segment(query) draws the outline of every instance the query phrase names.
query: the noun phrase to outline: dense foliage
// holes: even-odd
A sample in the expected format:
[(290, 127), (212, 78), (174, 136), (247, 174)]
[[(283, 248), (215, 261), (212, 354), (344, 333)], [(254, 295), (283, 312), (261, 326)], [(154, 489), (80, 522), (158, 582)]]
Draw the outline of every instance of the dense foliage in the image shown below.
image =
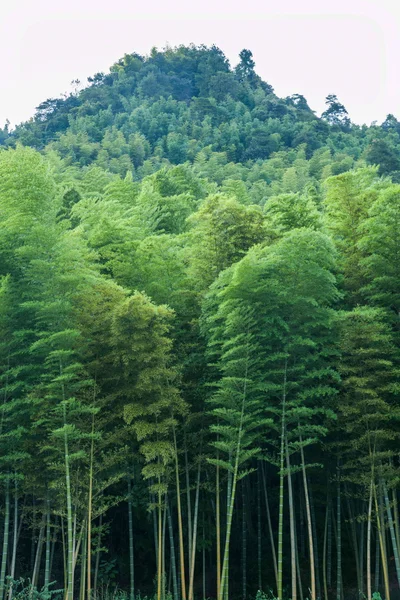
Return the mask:
[(400, 584), (400, 524), (398, 511), (400, 407), (399, 394), (400, 326), (400, 123), (390, 114), (382, 125), (356, 126), (334, 94), (327, 97), (327, 110), (318, 119), (300, 94), (282, 100), (256, 73), (251, 53), (244, 49), (234, 70), (218, 47), (190, 47), (151, 51), (150, 56), (128, 55), (68, 96), (43, 102), (30, 122), (0, 132), (0, 490), (2, 495), (0, 598), (27, 597), (91, 600), (119, 587), (132, 600), (140, 593), (173, 600), (261, 598), (263, 592), (294, 600), (368, 596), (378, 591), (388, 600)]

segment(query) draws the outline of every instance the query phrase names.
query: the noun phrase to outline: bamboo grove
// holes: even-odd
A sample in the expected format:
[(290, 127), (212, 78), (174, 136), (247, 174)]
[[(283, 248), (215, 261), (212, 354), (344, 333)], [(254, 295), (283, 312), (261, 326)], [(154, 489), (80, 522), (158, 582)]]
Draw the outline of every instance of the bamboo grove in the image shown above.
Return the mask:
[[(317, 119), (299, 97), (281, 101), (255, 73), (250, 53), (243, 50), (237, 70), (231, 71), (219, 50), (191, 47), (152, 53), (151, 57), (128, 56), (84, 90), (40, 111), (34, 120), (10, 132), (4, 129), (0, 157), (0, 456), (1, 531), (0, 599), (27, 598), (78, 600), (110, 598), (173, 600), (273, 598), (298, 600), (392, 599), (400, 589), (399, 450), (400, 416), (400, 188), (396, 158), (400, 141), (400, 124), (390, 115), (383, 126), (353, 127), (343, 106), (331, 95), (324, 119)], [(182, 112), (164, 138), (153, 122), (153, 142), (137, 131), (126, 137), (128, 109), (135, 122), (144, 122), (148, 111), (158, 123), (171, 117), (174, 101)], [(280, 130), (268, 133), (269, 153), (258, 155), (253, 142), (229, 143), (250, 128), (253, 119)], [(197, 90), (189, 99), (174, 99), (174, 85), (183, 93), (171, 74), (177, 63), (193, 75)], [(223, 82), (228, 90), (220, 105), (236, 118), (228, 134), (205, 107), (212, 106)], [(119, 106), (107, 92), (108, 115), (93, 102), (92, 118), (82, 116), (90, 89), (97, 99), (112, 85), (118, 89)], [(185, 114), (194, 107), (205, 114), (193, 139), (184, 140)], [(298, 132), (298, 143), (288, 143), (284, 128)], [(260, 153), (266, 142), (257, 124)], [(95, 129), (107, 128), (101, 144)], [(269, 101), (270, 119), (261, 120)], [(140, 90), (131, 91), (135, 76)], [(278, 105), (289, 107), (279, 117)]]

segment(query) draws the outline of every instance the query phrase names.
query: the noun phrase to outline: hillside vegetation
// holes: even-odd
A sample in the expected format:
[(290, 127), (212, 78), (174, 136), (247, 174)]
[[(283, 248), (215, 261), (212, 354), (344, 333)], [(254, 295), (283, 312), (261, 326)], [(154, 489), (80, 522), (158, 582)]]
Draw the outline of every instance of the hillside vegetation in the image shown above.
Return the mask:
[(234, 70), (218, 47), (182, 47), (153, 50), (148, 58), (131, 53), (66, 96), (42, 102), (31, 121), (0, 131), (0, 465), (1, 518), (0, 600), (25, 597), (79, 599), (155, 597), (159, 600), (275, 598), (301, 600), (394, 597), (400, 585), (399, 457), (400, 409), (400, 123), (392, 114), (380, 125), (355, 125), (336, 96), (328, 95), (324, 114), (318, 119), (301, 94), (282, 99), (257, 75), (251, 52), (244, 49)]

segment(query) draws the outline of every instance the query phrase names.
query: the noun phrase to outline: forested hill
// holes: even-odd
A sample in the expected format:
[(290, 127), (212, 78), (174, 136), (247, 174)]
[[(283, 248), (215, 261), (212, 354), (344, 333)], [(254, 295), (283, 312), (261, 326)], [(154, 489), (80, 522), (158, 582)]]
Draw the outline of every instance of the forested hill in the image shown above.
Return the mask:
[(244, 49), (234, 71), (218, 48), (181, 47), (145, 56), (126, 55), (105, 74), (96, 74), (85, 89), (41, 104), (32, 120), (0, 135), (0, 600), (196, 600), (210, 598), (220, 600), (392, 600), (400, 587), (399, 451), (400, 419), (400, 123), (390, 114), (382, 125), (356, 126), (334, 94), (327, 97), (326, 112), (318, 119), (300, 94), (282, 100), (257, 76), (251, 53)]
[[(335, 156), (332, 172), (336, 174), (352, 167), (355, 161), (364, 159), (371, 164), (380, 164), (380, 174), (391, 174), (399, 178), (400, 123), (390, 114), (381, 126), (362, 127), (352, 124), (345, 108), (334, 95), (327, 96), (327, 106), (322, 119), (316, 117), (301, 93), (282, 99), (276, 97), (272, 86), (257, 75), (251, 51), (241, 51), (238, 65), (232, 70), (223, 52), (216, 47), (182, 47), (161, 51), (153, 50), (148, 57), (129, 53), (112, 66), (108, 74), (100, 73), (88, 78), (88, 86), (79, 91), (80, 83), (74, 82), (76, 90), (63, 98), (49, 99), (38, 106), (34, 118), (20, 125), (9, 135), (7, 129), (0, 131), (0, 143), (15, 145), (16, 141), (38, 149), (49, 148), (56, 150), (70, 164), (82, 166), (94, 164), (123, 176), (131, 170), (138, 179), (159, 169), (161, 165), (196, 161), (201, 151), (224, 153), (228, 162), (263, 161), (278, 152), (302, 148), (306, 160), (327, 152)], [(268, 183), (272, 177), (266, 175), (262, 178)], [(293, 153), (286, 158), (293, 163)]]

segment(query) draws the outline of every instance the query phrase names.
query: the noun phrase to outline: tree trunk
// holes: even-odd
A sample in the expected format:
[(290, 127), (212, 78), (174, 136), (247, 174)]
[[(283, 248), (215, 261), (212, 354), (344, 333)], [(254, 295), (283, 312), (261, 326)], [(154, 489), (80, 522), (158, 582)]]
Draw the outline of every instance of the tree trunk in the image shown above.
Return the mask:
[(285, 444), (286, 448), (286, 458), (288, 486), (289, 510), (290, 532), (291, 558), (291, 572), (292, 594), (291, 600), (297, 600), (296, 558), (297, 552), (295, 536), (295, 519), (293, 498), (292, 481), (290, 461), (287, 439)]
[(97, 588), (98, 576), (100, 560), (101, 550), (102, 527), (103, 521), (103, 515), (101, 514), (99, 518), (99, 530), (97, 548), (95, 565), (95, 569), (93, 587), (93, 591), (95, 595), (97, 592)]
[[(158, 495), (158, 541), (157, 564), (157, 600), (162, 600), (162, 575), (163, 577), (162, 568), (162, 514), (162, 500), (161, 493), (159, 490)], [(160, 487), (161, 483), (159, 480), (158, 484)]]
[(395, 563), (396, 573), (399, 587), (400, 585), (400, 563), (398, 551), (397, 543), (391, 509), (390, 504), (386, 482), (382, 479), (382, 486), (386, 508), (390, 534), (392, 544)]
[(182, 519), (181, 500), (180, 489), (179, 470), (178, 457), (176, 435), (175, 428), (173, 428), (174, 449), (175, 459), (175, 469), (176, 485), (177, 507), (178, 528), (179, 536), (180, 564), (180, 575), (182, 595), (182, 600), (186, 600), (186, 592), (185, 569), (185, 557), (183, 537), (183, 526)]
[(193, 526), (192, 530), (193, 534), (193, 538), (191, 546), (192, 552), (190, 563), (190, 570), (189, 591), (188, 596), (189, 600), (193, 600), (193, 592), (194, 580), (195, 564), (197, 541), (197, 529), (198, 521), (199, 499), (200, 485), (201, 465), (200, 456), (198, 466), (196, 487), (195, 506)]
[(325, 600), (328, 600), (328, 595), (327, 572), (327, 537), (328, 531), (329, 509), (328, 497), (327, 500), (325, 518), (324, 532), (323, 549), (323, 578), (324, 596)]
[[(88, 543), (87, 545), (88, 540), (86, 538), (88, 534), (88, 527), (84, 527), (82, 535), (82, 545), (81, 568), (80, 591), (79, 600), (85, 600), (86, 597), (87, 583), (86, 571), (87, 567), (87, 557)], [(89, 596), (87, 600), (90, 600)]]
[(304, 450), (302, 444), (302, 438), (300, 435), (300, 446), (301, 462), (303, 478), (304, 492), (306, 511), (308, 531), (309, 542), (310, 564), (311, 590), (311, 600), (316, 600), (316, 590), (315, 571), (314, 552), (313, 537), (310, 505), (308, 487), (304, 455)]
[(44, 533), (44, 525), (41, 525), (40, 529), (39, 534), (38, 542), (36, 550), (35, 560), (31, 584), (31, 595), (33, 595), (33, 592), (37, 586), (40, 567), (42, 552)]
[[(130, 584), (130, 593), (129, 600), (135, 600), (134, 585), (134, 558), (133, 535), (133, 520), (132, 499), (131, 478), (128, 474), (128, 516), (129, 550), (129, 562)], [(87, 599), (90, 600), (90, 598)]]
[(372, 510), (373, 486), (373, 480), (371, 480), (370, 489), (368, 508), (367, 525), (367, 600), (372, 600), (371, 567), (371, 532)]
[(341, 497), (340, 478), (340, 474), (338, 469), (337, 490), (337, 592), (336, 594), (337, 600), (341, 600), (342, 594), (342, 585), (341, 587), (342, 579), (342, 565), (341, 542)]
[(72, 505), (71, 493), (70, 470), (70, 464), (67, 432), (66, 427), (66, 408), (64, 403), (64, 425), (65, 429), (64, 438), (65, 464), (66, 490), (67, 518), (67, 543), (68, 547), (67, 562), (67, 579), (66, 600), (74, 600), (73, 593), (74, 595), (74, 573), (73, 569), (74, 557), (73, 530)]
[(264, 497), (266, 506), (266, 510), (268, 527), (269, 535), (270, 539), (272, 556), (274, 569), (276, 588), (278, 588), (278, 576), (277, 561), (275, 545), (273, 534), (271, 518), (269, 504), (266, 481), (266, 476), (264, 470), (264, 465), (262, 462), (262, 473), (263, 483)]
[(87, 594), (88, 600), (91, 600), (92, 580), (91, 570), (92, 560), (92, 514), (93, 492), (93, 474), (94, 452), (94, 412), (92, 415), (92, 435), (90, 453), (89, 482), (88, 507), (87, 539)]
[(188, 529), (188, 564), (189, 574), (191, 571), (192, 543), (192, 514), (191, 505), (190, 482), (190, 478), (188, 460), (188, 456), (186, 440), (186, 434), (185, 436), (185, 465), (186, 487), (187, 513)]
[(260, 469), (260, 463), (259, 461), (257, 472), (257, 562), (258, 584), (258, 590), (262, 591), (262, 539), (261, 516), (261, 492)]
[(385, 536), (381, 495), (379, 505), (377, 497), (376, 488), (374, 485), (374, 491), (375, 505), (377, 517), (377, 524), (381, 554), (383, 574), (384, 578), (385, 594), (385, 599), (390, 600), (390, 591), (388, 569), (386, 553), (385, 540)]
[(310, 504), (311, 514), (312, 530), (313, 534), (313, 543), (315, 562), (316, 589), (317, 598), (321, 598), (320, 568), (319, 559), (318, 543), (318, 539), (316, 525), (316, 520), (314, 506), (313, 495), (312, 490), (312, 486), (310, 486), (309, 491)]
[(379, 534), (376, 535), (375, 548), (375, 591), (379, 591), (380, 585), (380, 543)]
[[(217, 598), (221, 597), (220, 596), (221, 578), (221, 537), (220, 514), (220, 474), (219, 467), (217, 464), (216, 471), (216, 553), (217, 585)], [(219, 459), (219, 453), (217, 450), (217, 459)]]
[(3, 600), (4, 595), (5, 581), (8, 551), (9, 535), (10, 506), (10, 496), (9, 487), (10, 481), (8, 476), (6, 480), (5, 499), (5, 514), (4, 518), (3, 541), (2, 556), (0, 576), (0, 600)]
[(332, 497), (330, 483), (328, 483), (328, 518), (327, 541), (327, 582), (328, 590), (330, 590), (332, 585)]
[[(171, 512), (169, 506), (168, 497), (166, 497), (167, 514), (168, 522), (168, 526), (170, 545), (171, 566), (172, 572), (173, 594), (174, 600), (179, 600), (179, 593), (177, 577), (177, 571), (175, 550), (175, 546), (173, 532), (173, 528)], [(134, 594), (130, 600), (134, 600)]]
[(9, 589), (9, 600), (11, 600), (13, 592), (12, 587), (12, 582), (15, 578), (16, 553), (17, 549), (19, 527), (18, 526), (18, 481), (15, 473), (14, 490), (14, 511), (13, 534), (13, 547), (11, 563), (10, 572), (11, 583)]
[(246, 519), (246, 504), (245, 499), (244, 478), (241, 482), (242, 502), (242, 596), (243, 600), (246, 600), (247, 592), (247, 542)]
[[(287, 368), (287, 360), (285, 360), (284, 375), (282, 395), (282, 410), (281, 423), (280, 458), (279, 489), (279, 510), (278, 533), (278, 586), (278, 600), (283, 600), (283, 526), (284, 490), (284, 475), (285, 453), (286, 429), (285, 415), (286, 405), (286, 390)], [(313, 597), (312, 600), (316, 600)]]
[(46, 543), (45, 566), (45, 573), (44, 584), (46, 592), (48, 591), (48, 587), (50, 583), (50, 565), (51, 543), (51, 525), (50, 504), (50, 500), (47, 495), (46, 508)]

